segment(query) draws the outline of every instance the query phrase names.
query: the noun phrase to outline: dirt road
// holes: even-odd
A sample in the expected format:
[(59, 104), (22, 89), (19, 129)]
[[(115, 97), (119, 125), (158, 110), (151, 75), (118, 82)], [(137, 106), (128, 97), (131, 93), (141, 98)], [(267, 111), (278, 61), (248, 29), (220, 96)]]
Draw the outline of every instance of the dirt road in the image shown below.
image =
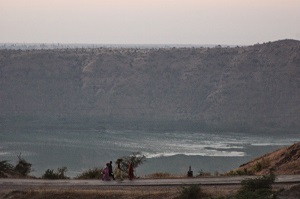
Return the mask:
[[(55, 180), (33, 179), (0, 179), (0, 190), (11, 189), (22, 189), (43, 187), (44, 188), (60, 188), (60, 189), (64, 188), (66, 189), (70, 188), (89, 189), (87, 188), (103, 187), (107, 186), (111, 187), (118, 186), (116, 187), (137, 186), (176, 186), (197, 184), (204, 185), (210, 185), (214, 186), (221, 185), (239, 185), (242, 180), (249, 178), (255, 178), (255, 176), (238, 176), (234, 177), (212, 177), (190, 178), (162, 179), (136, 179), (131, 181), (125, 180), (121, 182), (117, 181), (88, 180)], [(300, 175), (281, 175), (276, 177), (275, 183), (284, 183), (293, 184), (300, 183)]]

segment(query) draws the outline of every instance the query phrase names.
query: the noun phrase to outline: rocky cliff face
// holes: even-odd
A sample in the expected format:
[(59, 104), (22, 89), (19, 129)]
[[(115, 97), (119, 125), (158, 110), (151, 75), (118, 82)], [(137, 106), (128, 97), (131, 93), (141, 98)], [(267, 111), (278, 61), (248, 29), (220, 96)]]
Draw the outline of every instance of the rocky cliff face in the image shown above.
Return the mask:
[(114, 119), (118, 120), (155, 122), (162, 121), (199, 128), (226, 131), (299, 131), (300, 121), (300, 42), (292, 40), (279, 41), (243, 47), (227, 48), (218, 47), (212, 48), (173, 48), (151, 49), (123, 49), (110, 48), (82, 49), (30, 50), (0, 50), (0, 115), (5, 116), (9, 115), (18, 116), (59, 116), (63, 117), (78, 116), (89, 116)]

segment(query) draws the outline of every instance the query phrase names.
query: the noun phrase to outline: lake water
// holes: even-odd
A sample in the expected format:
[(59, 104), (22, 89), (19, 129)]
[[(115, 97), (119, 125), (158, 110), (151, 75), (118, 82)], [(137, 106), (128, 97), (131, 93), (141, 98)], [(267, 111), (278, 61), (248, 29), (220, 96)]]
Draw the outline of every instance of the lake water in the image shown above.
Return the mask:
[(264, 135), (233, 132), (225, 133), (212, 133), (192, 131), (169, 131), (125, 130), (117, 130), (109, 129), (97, 130), (93, 128), (52, 128), (48, 127), (30, 128), (1, 128), (0, 137), (0, 160), (9, 160), (13, 165), (17, 162), (19, 154), (33, 165), (34, 170), (32, 174), (39, 177), (48, 169), (56, 169), (65, 165), (68, 169), (67, 176), (74, 177), (83, 171), (97, 167), (104, 167), (106, 162), (115, 160), (120, 157), (129, 155), (133, 152), (140, 152), (147, 157), (147, 161), (136, 170), (137, 175), (142, 176), (156, 172), (167, 172), (175, 174), (186, 174), (190, 165), (196, 175), (200, 170), (213, 173), (216, 171), (223, 173), (232, 169), (236, 168), (240, 165), (254, 158), (282, 147), (287, 146), (300, 141), (299, 135), (295, 134), (270, 134)]

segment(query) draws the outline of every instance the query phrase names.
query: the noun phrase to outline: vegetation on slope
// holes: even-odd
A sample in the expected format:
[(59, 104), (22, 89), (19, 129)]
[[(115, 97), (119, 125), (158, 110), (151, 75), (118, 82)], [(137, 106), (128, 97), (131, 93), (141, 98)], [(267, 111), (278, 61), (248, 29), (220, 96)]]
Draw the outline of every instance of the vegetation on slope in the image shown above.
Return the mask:
[(123, 125), (133, 127), (130, 123), (140, 124), (136, 127), (155, 128), (161, 127), (170, 128), (189, 128), (218, 131), (267, 132), (297, 132), (300, 126), (299, 119), (300, 82), (299, 78), (300, 72), (300, 42), (293, 40), (283, 40), (250, 46), (229, 48), (173, 48), (151, 49), (101, 48), (89, 49), (15, 50), (0, 50), (0, 96), (1, 100), (0, 112), (3, 116), (50, 117), (60, 116), (64, 118), (79, 117), (88, 117), (106, 121), (115, 121), (115, 125)]
[(299, 143), (295, 143), (294, 145), (284, 148), (280, 149), (276, 151), (255, 159), (247, 163), (242, 165), (237, 169), (230, 172), (228, 173), (230, 174), (243, 175), (263, 175), (268, 174), (272, 172), (277, 175), (286, 174), (300, 174), (300, 141)]

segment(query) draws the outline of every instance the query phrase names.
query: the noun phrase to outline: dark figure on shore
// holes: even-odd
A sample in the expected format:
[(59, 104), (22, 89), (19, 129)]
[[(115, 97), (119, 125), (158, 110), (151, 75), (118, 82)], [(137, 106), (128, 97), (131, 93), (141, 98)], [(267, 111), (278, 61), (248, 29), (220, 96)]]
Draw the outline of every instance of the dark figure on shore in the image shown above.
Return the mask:
[(193, 171), (191, 170), (191, 166), (189, 166), (189, 171), (188, 169), (187, 176), (189, 177), (193, 177)]
[(133, 180), (134, 176), (133, 162), (132, 164), (132, 162), (129, 164), (128, 173), (129, 180)]
[(111, 160), (108, 167), (109, 169), (109, 176), (112, 177), (113, 180), (115, 180), (113, 172), (112, 163), (112, 162)]

